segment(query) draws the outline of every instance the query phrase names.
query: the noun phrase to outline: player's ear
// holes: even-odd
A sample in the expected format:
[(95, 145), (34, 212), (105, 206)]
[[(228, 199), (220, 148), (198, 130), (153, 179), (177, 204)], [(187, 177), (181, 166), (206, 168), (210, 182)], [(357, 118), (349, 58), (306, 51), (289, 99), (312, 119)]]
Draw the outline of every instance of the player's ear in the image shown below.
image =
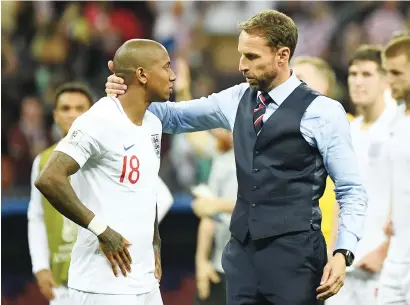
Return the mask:
[(135, 73), (136, 78), (141, 84), (145, 85), (147, 82), (147, 74), (142, 67), (141, 67), (137, 68), (137, 69)]

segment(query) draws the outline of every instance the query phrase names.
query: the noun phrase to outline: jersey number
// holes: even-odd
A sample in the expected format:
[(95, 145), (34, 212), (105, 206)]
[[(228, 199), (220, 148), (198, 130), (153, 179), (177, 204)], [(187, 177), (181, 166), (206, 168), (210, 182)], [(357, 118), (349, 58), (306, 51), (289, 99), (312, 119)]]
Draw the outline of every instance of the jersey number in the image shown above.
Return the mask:
[[(140, 176), (139, 167), (140, 166), (139, 159), (134, 155), (130, 157), (129, 162), (129, 166), (130, 170), (128, 175), (128, 179), (131, 184), (134, 184), (138, 182)], [(128, 163), (128, 156), (124, 156), (123, 160), (123, 164), (122, 173), (120, 177), (120, 182), (123, 183), (127, 171)]]

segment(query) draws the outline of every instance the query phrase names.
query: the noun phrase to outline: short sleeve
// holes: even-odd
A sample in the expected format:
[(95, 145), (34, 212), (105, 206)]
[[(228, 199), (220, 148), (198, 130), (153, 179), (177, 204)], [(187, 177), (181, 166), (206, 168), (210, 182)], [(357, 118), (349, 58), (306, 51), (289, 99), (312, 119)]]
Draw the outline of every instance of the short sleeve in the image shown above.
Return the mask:
[(73, 124), (68, 133), (60, 142), (55, 149), (55, 151), (59, 151), (64, 153), (68, 155), (74, 159), (79, 165), (81, 168), (86, 163), (88, 159), (100, 156), (103, 152), (95, 137), (91, 136), (92, 132), (96, 128), (88, 127), (91, 122), (87, 122), (86, 118), (81, 118), (81, 120), (77, 119)]

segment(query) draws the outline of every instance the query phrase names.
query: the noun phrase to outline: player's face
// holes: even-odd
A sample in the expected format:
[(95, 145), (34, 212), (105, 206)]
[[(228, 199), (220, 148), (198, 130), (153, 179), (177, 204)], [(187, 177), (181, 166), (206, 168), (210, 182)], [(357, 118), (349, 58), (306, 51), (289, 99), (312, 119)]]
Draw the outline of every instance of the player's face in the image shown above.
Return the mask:
[(239, 70), (244, 76), (251, 87), (261, 91), (269, 91), (272, 87), (274, 81), (278, 75), (280, 54), (281, 55), (284, 49), (290, 50), (287, 48), (281, 48), (275, 52), (272, 48), (268, 46), (265, 38), (260, 36), (249, 34), (244, 31), (242, 31), (239, 37), (238, 46), (238, 52), (240, 53)]
[(386, 77), (375, 62), (365, 60), (367, 61), (354, 61), (348, 70), (348, 87), (351, 100), (354, 105), (360, 107), (366, 107), (374, 105), (384, 93), (387, 86)]
[(58, 126), (64, 134), (67, 134), (71, 126), (75, 119), (85, 112), (90, 108), (90, 102), (88, 98), (83, 93), (77, 92), (65, 92), (60, 95), (58, 99), (56, 108), (54, 111), (54, 119)]
[(170, 66), (170, 59), (168, 53), (164, 50), (160, 55), (159, 59), (156, 62), (150, 71), (149, 79), (147, 83), (147, 86), (151, 101), (152, 100), (158, 102), (165, 101), (169, 100), (171, 94), (173, 90), (173, 83), (177, 77)]
[(384, 65), (388, 75), (388, 80), (391, 90), (392, 97), (397, 100), (410, 100), (410, 58), (403, 54), (395, 57), (385, 58)]
[(329, 90), (329, 86), (328, 82), (324, 76), (314, 65), (307, 63), (303, 63), (301, 64), (297, 64), (293, 66), (293, 71), (296, 75), (298, 79), (302, 80), (310, 87), (322, 94), (327, 95)]

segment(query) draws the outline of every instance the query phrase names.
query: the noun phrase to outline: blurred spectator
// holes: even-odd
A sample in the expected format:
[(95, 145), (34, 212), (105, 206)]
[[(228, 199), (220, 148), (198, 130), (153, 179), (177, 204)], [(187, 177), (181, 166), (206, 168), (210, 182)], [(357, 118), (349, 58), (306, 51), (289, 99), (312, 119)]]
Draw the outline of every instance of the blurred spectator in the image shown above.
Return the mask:
[(16, 180), (17, 185), (26, 185), (29, 181), (32, 159), (43, 150), (50, 145), (50, 138), (48, 132), (45, 127), (43, 108), (39, 100), (34, 97), (26, 97), (23, 101), (21, 107), (20, 119), (14, 127), (8, 132), (8, 145), (10, 157), (12, 158), (17, 173)]

